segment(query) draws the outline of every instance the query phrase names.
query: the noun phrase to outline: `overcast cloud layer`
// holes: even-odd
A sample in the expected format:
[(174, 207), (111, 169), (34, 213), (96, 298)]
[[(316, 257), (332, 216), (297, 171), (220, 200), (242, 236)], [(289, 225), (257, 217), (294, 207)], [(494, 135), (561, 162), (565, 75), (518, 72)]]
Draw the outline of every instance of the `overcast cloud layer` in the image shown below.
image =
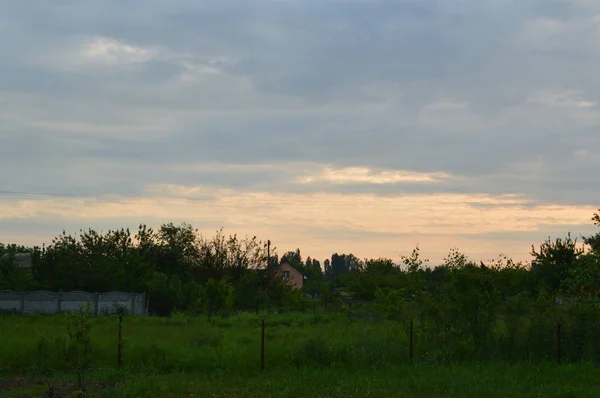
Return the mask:
[(226, 232), (254, 235), (274, 241), (281, 251), (300, 247), (305, 254), (323, 258), (334, 252), (352, 251), (360, 257), (397, 256), (420, 243), (424, 253), (437, 262), (455, 245), (475, 259), (488, 260), (501, 252), (526, 261), (530, 247), (547, 237), (595, 232), (590, 218), (600, 203), (600, 79), (600, 2), (589, 0), (545, 0), (247, 1), (142, 0), (138, 1), (54, 1), (1, 2), (0, 27), (0, 191), (0, 241), (39, 244), (61, 231), (92, 227), (103, 229), (186, 220), (207, 234), (224, 225)]

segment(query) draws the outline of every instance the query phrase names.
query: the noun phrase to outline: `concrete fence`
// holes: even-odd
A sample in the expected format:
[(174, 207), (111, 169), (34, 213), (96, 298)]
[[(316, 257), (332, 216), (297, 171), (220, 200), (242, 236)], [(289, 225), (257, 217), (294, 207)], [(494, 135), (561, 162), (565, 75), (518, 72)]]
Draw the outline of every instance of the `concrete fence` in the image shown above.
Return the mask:
[(77, 311), (82, 304), (84, 305), (89, 301), (91, 304), (91, 310), (94, 315), (108, 315), (116, 312), (119, 306), (126, 309), (127, 313), (135, 315), (147, 315), (148, 303), (145, 294), (129, 293), (118, 292), (114, 291), (105, 293), (91, 293), (79, 291), (65, 292), (36, 291), (27, 293), (23, 292), (16, 292), (0, 290), (0, 311), (15, 311), (21, 314), (35, 313), (52, 314)]

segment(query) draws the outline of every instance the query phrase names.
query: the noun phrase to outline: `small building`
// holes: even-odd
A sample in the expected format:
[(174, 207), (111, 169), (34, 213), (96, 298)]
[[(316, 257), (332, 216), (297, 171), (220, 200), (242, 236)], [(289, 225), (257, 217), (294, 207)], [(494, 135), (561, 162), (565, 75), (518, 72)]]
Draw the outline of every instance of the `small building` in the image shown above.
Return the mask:
[(283, 262), (279, 264), (278, 275), (285, 283), (293, 288), (298, 290), (303, 288), (306, 278), (302, 273), (287, 262)]
[(31, 268), (32, 258), (30, 253), (16, 253), (12, 254), (6, 253), (0, 257), (1, 260), (5, 261), (9, 261), (12, 255), (13, 257), (14, 265), (18, 268), (28, 269)]

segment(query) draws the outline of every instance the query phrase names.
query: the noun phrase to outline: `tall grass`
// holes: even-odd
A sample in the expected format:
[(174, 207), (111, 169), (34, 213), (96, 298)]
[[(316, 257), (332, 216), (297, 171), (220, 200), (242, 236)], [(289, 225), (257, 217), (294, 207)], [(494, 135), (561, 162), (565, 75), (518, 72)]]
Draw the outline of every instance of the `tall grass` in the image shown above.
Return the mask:
[[(192, 317), (176, 314), (167, 318), (125, 316), (123, 327), (123, 365), (128, 371), (162, 373), (178, 371), (207, 373), (225, 371), (229, 374), (248, 374), (256, 371), (260, 364), (260, 317), (252, 314), (224, 317)], [(361, 319), (345, 315), (285, 314), (266, 316), (266, 367), (273, 369), (292, 369), (342, 367), (349, 370), (377, 369), (409, 363), (409, 337), (408, 318), (394, 321)], [(481, 333), (473, 334), (474, 325), (424, 318), (415, 320), (414, 335), (415, 362), (420, 364), (503, 362), (536, 363), (554, 361), (556, 357), (556, 324), (554, 316), (533, 315), (501, 318)], [(0, 316), (0, 373), (15, 375), (46, 375), (65, 370), (68, 365), (69, 352), (64, 315), (48, 316)], [(579, 313), (578, 318), (564, 319), (561, 355), (564, 362), (594, 362), (599, 360), (598, 321), (592, 315)], [(92, 318), (91, 335), (91, 369), (108, 369), (117, 367), (118, 316)]]
[[(261, 316), (248, 314), (226, 317), (194, 317), (177, 314), (167, 318), (126, 316), (123, 325), (123, 368), (117, 368), (118, 316), (92, 318), (91, 339), (91, 366), (89, 379), (91, 383), (112, 382), (113, 389), (89, 388), (93, 396), (184, 396), (211, 392), (210, 396), (401, 396), (592, 396), (600, 392), (594, 385), (600, 371), (589, 363), (598, 360), (597, 320), (590, 311), (561, 316), (564, 333), (561, 346), (563, 362), (583, 362), (579, 365), (554, 365), (556, 350), (556, 314), (520, 315), (500, 318), (482, 333), (473, 325), (430, 317), (414, 319), (414, 366), (409, 363), (409, 320), (396, 317), (394, 321), (369, 317), (360, 319), (348, 314), (288, 314), (266, 316), (266, 370), (260, 373), (260, 338)], [(73, 380), (73, 371), (70, 367), (70, 347), (64, 315), (47, 316), (39, 315), (15, 316), (0, 316), (0, 388), (3, 377), (13, 379)], [(44, 386), (28, 386), (0, 396), (40, 396)]]

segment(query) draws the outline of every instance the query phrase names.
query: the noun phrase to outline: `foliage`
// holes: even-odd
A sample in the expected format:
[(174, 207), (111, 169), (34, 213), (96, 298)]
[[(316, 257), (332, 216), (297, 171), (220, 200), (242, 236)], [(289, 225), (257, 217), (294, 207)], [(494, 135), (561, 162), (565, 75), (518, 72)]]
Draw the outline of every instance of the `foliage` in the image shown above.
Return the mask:
[(205, 309), (211, 314), (216, 311), (230, 311), (232, 307), (234, 298), (233, 293), (233, 288), (229, 282), (225, 279), (220, 280), (218, 281), (211, 278), (206, 284), (204, 288), (204, 295)]
[[(354, 308), (356, 315), (325, 313), (323, 306), (317, 306), (317, 314), (294, 312), (232, 315), (224, 318), (192, 317), (177, 313), (170, 317), (129, 317), (123, 336), (127, 342), (124, 351), (122, 368), (124, 372), (148, 372), (158, 374), (181, 372), (247, 374), (257, 370), (260, 348), (260, 331), (261, 317), (266, 316), (267, 368), (286, 370), (339, 366), (345, 369), (385, 368), (409, 363), (409, 320), (414, 320), (414, 363), (422, 365), (476, 363), (543, 363), (556, 361), (556, 323), (559, 318), (563, 327), (562, 360), (566, 363), (600, 363), (600, 346), (596, 337), (600, 331), (598, 302), (577, 301), (566, 304), (557, 311), (552, 299), (516, 297), (497, 305), (494, 318), (481, 314), (479, 320), (466, 310), (471, 304), (433, 301), (421, 302), (415, 308), (396, 291), (381, 289), (377, 303), (381, 308)], [(17, 376), (31, 375), (38, 365), (38, 351), (44, 351), (49, 357), (44, 367), (48, 376), (81, 366), (86, 372), (87, 386), (92, 369), (116, 369), (117, 315), (90, 319), (83, 315), (69, 330), (66, 340), (56, 339), (64, 334), (64, 316), (33, 316), (0, 318), (0, 332), (6, 339), (0, 350), (0, 365), (2, 373)], [(375, 317), (359, 317), (366, 310), (375, 312)], [(66, 351), (66, 362), (53, 352)], [(43, 341), (37, 334), (43, 331)]]
[(563, 282), (566, 280), (571, 269), (576, 265), (579, 258), (583, 253), (583, 249), (577, 247), (577, 239), (572, 239), (569, 233), (565, 239), (559, 238), (553, 241), (549, 237), (545, 242), (541, 244), (538, 252), (533, 245), (531, 254), (535, 259), (536, 265), (533, 271), (540, 286), (552, 292), (556, 292), (563, 286)]
[[(567, 296), (572, 298), (597, 296), (600, 279), (599, 255), (593, 245), (587, 254), (568, 233), (567, 238), (548, 239), (537, 248), (532, 246), (533, 265), (531, 269), (502, 255), (486, 264), (476, 264), (456, 248), (451, 249), (441, 265), (429, 267), (418, 246), (408, 255), (401, 255), (399, 264), (388, 258), (359, 259), (352, 253), (334, 254), (323, 262), (302, 254), (299, 248), (285, 252), (281, 258), (300, 271), (306, 279), (302, 292), (293, 292), (278, 275), (278, 256), (274, 248), (267, 254), (270, 245), (253, 237), (226, 236), (220, 229), (213, 237), (201, 236), (190, 224), (177, 225), (170, 223), (154, 229), (142, 224), (134, 234), (127, 229), (112, 230), (102, 233), (90, 229), (73, 236), (63, 231), (43, 250), (0, 244), (0, 253), (31, 252), (33, 257), (32, 271), (17, 269), (9, 256), (0, 259), (0, 288), (12, 290), (44, 289), (54, 291), (80, 290), (97, 292), (115, 290), (148, 293), (151, 314), (166, 316), (176, 311), (194, 314), (240, 311), (253, 311), (258, 307), (300, 308), (303, 300), (313, 299), (337, 309), (345, 307), (354, 314), (356, 305), (370, 305), (386, 318), (397, 318), (401, 311), (415, 316), (436, 315), (441, 323), (451, 316), (462, 320), (461, 332), (469, 332), (475, 340), (483, 338), (493, 319), (501, 314), (503, 305), (516, 299)], [(600, 224), (600, 215), (593, 216), (595, 224)], [(583, 238), (588, 245), (591, 238)]]
[(592, 253), (580, 255), (576, 266), (569, 270), (569, 274), (567, 279), (565, 282), (565, 291), (571, 294), (575, 295), (596, 297), (600, 296), (600, 254)]
[[(585, 244), (589, 246), (591, 252), (595, 254), (600, 255), (600, 232), (599, 232), (591, 236), (583, 238)], [(592, 220), (596, 226), (600, 226), (600, 208), (599, 211), (593, 215)]]
[(91, 362), (91, 319), (92, 315), (90, 301), (86, 305), (81, 305), (77, 313), (66, 313), (66, 324), (69, 341), (69, 355), (68, 360), (70, 364), (74, 369), (77, 375), (78, 388), (81, 395), (85, 395), (85, 372), (89, 369)]
[[(392, 365), (382, 369), (375, 367), (365, 367), (361, 369), (348, 369), (343, 365), (334, 363), (327, 369), (317, 366), (304, 367), (302, 371), (272, 368), (267, 371), (243, 374), (215, 373), (209, 375), (197, 372), (171, 372), (165, 375), (147, 372), (117, 373), (100, 369), (93, 375), (96, 386), (93, 396), (101, 398), (135, 398), (223, 397), (250, 398), (279, 397), (319, 397), (342, 398), (385, 397), (474, 397), (501, 398), (542, 397), (547, 398), (592, 397), (600, 396), (600, 388), (597, 381), (600, 376), (600, 369), (592, 365), (561, 366), (557, 365), (532, 366), (528, 364), (509, 365), (503, 364), (469, 364), (449, 366), (410, 365), (406, 364)], [(31, 380), (5, 381), (8, 390), (0, 392), (0, 397), (39, 398), (46, 387)], [(52, 380), (58, 394), (45, 396), (68, 396), (69, 386), (58, 377)]]
[(418, 244), (409, 256), (401, 255), (401, 259), (402, 263), (406, 266), (409, 272), (416, 272), (421, 269), (428, 260), (421, 258), (419, 245)]
[[(101, 233), (91, 230), (75, 235), (60, 234), (44, 251), (0, 244), (0, 254), (30, 251), (34, 261), (32, 272), (16, 269), (10, 255), (0, 261), (0, 288), (16, 290), (30, 289), (107, 291), (116, 290), (148, 292), (152, 313), (171, 317), (132, 317), (125, 331), (128, 343), (124, 372), (164, 375), (178, 372), (219, 373), (243, 377), (256, 369), (261, 316), (267, 316), (267, 367), (296, 375), (314, 368), (341, 369), (345, 372), (384, 369), (408, 365), (409, 322), (413, 320), (415, 366), (445, 363), (542, 363), (556, 360), (556, 329), (559, 322), (564, 334), (559, 346), (563, 362), (600, 363), (600, 302), (600, 254), (592, 238), (583, 238), (589, 249), (586, 253), (571, 236), (543, 242), (538, 248), (532, 245), (533, 267), (518, 263), (503, 255), (486, 263), (475, 263), (454, 247), (439, 266), (428, 268), (418, 246), (398, 264), (388, 258), (359, 259), (352, 254), (334, 254), (322, 263), (295, 250), (281, 256), (308, 277), (304, 288), (297, 292), (277, 278), (277, 255), (274, 250), (268, 257), (266, 244), (256, 239), (225, 235), (219, 230), (214, 238), (201, 236), (188, 224), (166, 224), (155, 230), (142, 224), (134, 235), (125, 229)], [(92, 319), (89, 305), (73, 315), (48, 317), (36, 315), (0, 317), (0, 335), (7, 336), (0, 351), (0, 372), (13, 375), (48, 374), (66, 369), (76, 370), (81, 391), (85, 391), (84, 376), (94, 369), (115, 367), (114, 319), (106, 316)], [(445, 395), (448, 390), (441, 390), (432, 395)], [(220, 317), (196, 317), (202, 313)], [(594, 215), (595, 224), (600, 224), (600, 216)]]
[[(33, 286), (53, 291), (66, 291), (75, 290), (104, 292), (112, 290), (147, 293), (151, 305), (150, 312), (159, 315), (167, 315), (176, 310), (198, 312), (209, 310), (210, 295), (217, 294), (212, 299), (216, 310), (225, 310), (265, 301), (282, 299), (281, 281), (271, 281), (267, 274), (266, 245), (255, 237), (240, 238), (236, 235), (225, 236), (220, 229), (212, 239), (202, 236), (189, 224), (176, 225), (168, 223), (155, 230), (142, 224), (134, 235), (127, 229), (113, 230), (103, 233), (92, 230), (82, 231), (77, 235), (68, 234), (64, 231), (34, 259), (33, 274), (29, 279), (32, 283), (27, 286), (10, 281), (2, 274), (0, 287), (30, 290)], [(214, 293), (218, 290), (215, 283), (227, 284), (227, 294)], [(274, 252), (271, 256), (271, 262), (278, 257)]]

